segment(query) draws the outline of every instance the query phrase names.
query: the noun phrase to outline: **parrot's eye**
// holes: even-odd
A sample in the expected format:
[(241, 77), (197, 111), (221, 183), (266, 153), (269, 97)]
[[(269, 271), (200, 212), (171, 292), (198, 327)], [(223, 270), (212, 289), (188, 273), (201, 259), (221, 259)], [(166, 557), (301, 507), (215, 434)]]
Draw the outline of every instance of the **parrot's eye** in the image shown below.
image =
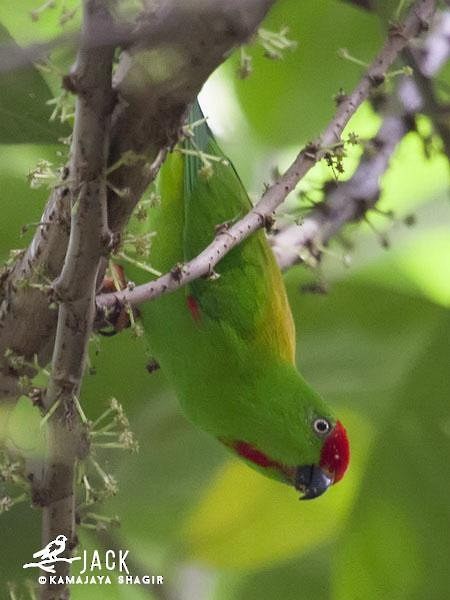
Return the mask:
[(314, 430), (318, 435), (322, 436), (328, 434), (331, 429), (331, 425), (327, 420), (322, 418), (318, 418), (313, 422), (313, 426)]

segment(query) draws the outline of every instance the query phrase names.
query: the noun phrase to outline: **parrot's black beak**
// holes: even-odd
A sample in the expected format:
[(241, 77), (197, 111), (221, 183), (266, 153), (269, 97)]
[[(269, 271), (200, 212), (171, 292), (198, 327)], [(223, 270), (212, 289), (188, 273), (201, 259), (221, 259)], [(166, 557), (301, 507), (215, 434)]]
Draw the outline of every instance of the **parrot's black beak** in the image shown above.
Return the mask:
[(295, 473), (295, 479), (294, 484), (296, 489), (302, 492), (304, 494), (299, 498), (302, 500), (314, 499), (322, 495), (329, 487), (333, 483), (333, 479), (323, 470), (316, 465), (297, 466)]

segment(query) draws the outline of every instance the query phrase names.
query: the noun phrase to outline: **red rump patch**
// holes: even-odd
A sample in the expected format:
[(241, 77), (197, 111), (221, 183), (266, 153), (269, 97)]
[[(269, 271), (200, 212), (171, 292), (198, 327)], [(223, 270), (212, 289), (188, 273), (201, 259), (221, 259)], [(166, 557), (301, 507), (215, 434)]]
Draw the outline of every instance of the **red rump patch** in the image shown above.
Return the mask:
[(321, 453), (320, 466), (334, 475), (334, 483), (338, 482), (342, 478), (346, 471), (350, 460), (350, 450), (349, 443), (346, 431), (342, 424), (338, 421), (335, 427), (326, 439)]
[(248, 460), (261, 467), (266, 468), (274, 468), (283, 469), (282, 465), (278, 462), (273, 460), (250, 444), (246, 442), (242, 441), (238, 441), (233, 444), (234, 450), (242, 457)]
[(188, 295), (186, 299), (186, 303), (189, 310), (194, 321), (198, 322), (199, 320), (200, 322), (201, 316), (199, 306), (197, 300), (192, 295)]

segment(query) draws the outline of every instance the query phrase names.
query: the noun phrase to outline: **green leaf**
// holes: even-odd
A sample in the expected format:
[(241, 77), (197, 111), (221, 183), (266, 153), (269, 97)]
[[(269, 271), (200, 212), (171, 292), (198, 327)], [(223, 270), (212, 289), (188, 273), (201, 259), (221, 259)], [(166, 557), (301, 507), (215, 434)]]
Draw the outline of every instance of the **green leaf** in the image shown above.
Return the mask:
[(56, 0), (52, 3), (45, 0), (21, 0), (19, 4), (14, 5), (6, 2), (0, 3), (0, 22), (6, 27), (17, 42), (22, 45), (29, 45), (39, 41), (47, 41), (63, 33), (79, 30), (81, 24), (82, 6), (79, 0)]
[(166, 393), (153, 398), (132, 422), (141, 449), (137, 456), (121, 457), (121, 467), (116, 475), (121, 489), (117, 496), (109, 505), (115, 513), (120, 515), (126, 539), (131, 540), (134, 548), (142, 553), (143, 560), (158, 546), (176, 555), (180, 553), (180, 531), (184, 520), (192, 507), (196, 505), (202, 493), (202, 489), (212, 476), (212, 472), (223, 460), (225, 452), (217, 442), (199, 431), (184, 418), (173, 397)]
[(246, 573), (226, 572), (219, 577), (219, 581), (214, 596), (214, 600), (273, 600), (278, 597), (284, 600), (330, 600), (331, 587), (329, 573), (330, 569), (329, 548), (321, 548), (316, 551), (289, 561), (256, 571), (251, 571)]
[(353, 456), (351, 470), (344, 480), (325, 496), (313, 502), (297, 502), (298, 493), (290, 487), (264, 477), (236, 459), (230, 460), (219, 470), (185, 524), (184, 530), (190, 558), (212, 566), (236, 569), (253, 569), (308, 552), (326, 541), (334, 539), (348, 515), (358, 489), (371, 437), (370, 427), (356, 415), (346, 412), (342, 417), (356, 450)]
[[(45, 103), (53, 97), (50, 89), (36, 67), (29, 63), (18, 69), (0, 73), (0, 144), (27, 143), (56, 143), (59, 138), (66, 136), (70, 133), (70, 129), (57, 121), (49, 121), (52, 109)], [(0, 45), (8, 45), (10, 53), (20, 52), (20, 48), (15, 42), (5, 27), (0, 24)]]
[(7, 591), (7, 582), (13, 581), (19, 585), (23, 585), (26, 578), (32, 578), (37, 574), (22, 570), (23, 564), (29, 562), (34, 552), (41, 547), (39, 513), (30, 509), (30, 502), (25, 501), (17, 505), (10, 511), (0, 515), (0, 527), (2, 544), (4, 549), (0, 562), (0, 598), (9, 598)]
[[(263, 51), (259, 48), (252, 50), (254, 72), (249, 78), (242, 81), (235, 77), (235, 86), (243, 108), (251, 124), (265, 143), (272, 146), (302, 143), (318, 135), (335, 110), (333, 97), (341, 88), (349, 92), (362, 74), (362, 69), (351, 62), (338, 58), (337, 51), (346, 46), (351, 54), (365, 62), (372, 60), (381, 43), (380, 28), (376, 17), (336, 0), (316, 0), (312, 2), (300, 2), (296, 0), (287, 0), (276, 5), (264, 24), (265, 28), (278, 31), (282, 26), (289, 25), (289, 37), (299, 42), (295, 51), (285, 51), (283, 60), (271, 61), (263, 57)], [(231, 66), (237, 69), (237, 58)]]
[(450, 319), (448, 313), (439, 309), (440, 317), (433, 334), (423, 345), (422, 351), (411, 364), (402, 392), (398, 394), (375, 444), (362, 486), (358, 505), (338, 548), (334, 578), (335, 600), (354, 600), (362, 598), (402, 600), (437, 599), (446, 597), (450, 584), (450, 573), (447, 559), (450, 553), (450, 539), (448, 534), (450, 482), (447, 459), (450, 454), (450, 412), (448, 404), (449, 377), (448, 360), (448, 341), (450, 337)]
[[(27, 179), (27, 174), (34, 169), (39, 159), (47, 159), (55, 165), (59, 164), (61, 160), (54, 146), (43, 146), (19, 144), (15, 145), (0, 145), (0, 179), (2, 192), (0, 200), (0, 205), (2, 217), (0, 221), (0, 261), (5, 261), (11, 249), (25, 248), (30, 240), (35, 228), (34, 224), (40, 221), (44, 203), (49, 194), (49, 190), (44, 187), (37, 189), (31, 189)], [(20, 236), (23, 228), (28, 229), (24, 236)]]
[[(382, 279), (377, 286), (367, 281), (360, 283), (350, 280), (334, 283), (328, 294), (323, 296), (300, 293), (294, 271), (289, 276), (290, 299), (298, 334), (298, 365), (304, 375), (333, 406), (350, 406), (377, 423), (382, 422), (404, 377), (409, 373), (411, 362), (415, 360), (434, 328), (439, 314), (435, 305), (422, 298), (384, 287)], [(384, 263), (384, 275), (389, 277), (391, 267), (388, 260)]]

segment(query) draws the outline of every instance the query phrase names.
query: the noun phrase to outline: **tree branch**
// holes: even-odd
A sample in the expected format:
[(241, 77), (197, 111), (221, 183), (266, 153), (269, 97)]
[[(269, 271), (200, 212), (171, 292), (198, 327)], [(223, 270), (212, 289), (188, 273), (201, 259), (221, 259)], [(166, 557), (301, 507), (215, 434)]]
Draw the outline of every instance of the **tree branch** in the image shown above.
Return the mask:
[(242, 219), (225, 231), (217, 234), (211, 244), (196, 257), (184, 265), (181, 275), (178, 270), (176, 277), (170, 272), (149, 283), (127, 290), (110, 294), (102, 294), (97, 297), (97, 306), (102, 310), (120, 303), (135, 305), (173, 291), (200, 277), (204, 277), (212, 274), (215, 266), (229, 251), (258, 229), (267, 225), (276, 209), (296, 186), (301, 179), (335, 144), (339, 143), (343, 129), (362, 102), (367, 99), (371, 91), (384, 81), (387, 71), (409, 41), (421, 33), (431, 19), (435, 8), (435, 0), (418, 0), (413, 5), (408, 15), (402, 24), (390, 30), (387, 41), (352, 93), (342, 100), (335, 115), (321, 136), (302, 150), (283, 176), (267, 190), (254, 208)]
[[(187, 108), (194, 101), (207, 78), (230, 53), (232, 49), (248, 40), (276, 0), (190, 0), (182, 4), (176, 0), (171, 0), (160, 5), (151, 16), (144, 19), (136, 35), (138, 42), (123, 52), (113, 83), (120, 97), (115, 113), (110, 164), (114, 164), (127, 151), (146, 156), (149, 162), (154, 160), (161, 148), (174, 145), (178, 139)], [(110, 178), (111, 185), (122, 193), (119, 199), (114, 193), (109, 195), (110, 225), (113, 231), (120, 231), (128, 220), (135, 206), (152, 179), (153, 174), (149, 172), (148, 162), (138, 161), (133, 164), (114, 171)]]
[[(80, 47), (74, 72), (71, 77), (73, 88), (77, 94), (75, 121), (68, 177), (70, 181), (71, 221), (70, 238), (62, 272), (55, 285), (55, 290), (63, 300), (59, 310), (51, 374), (43, 408), (53, 412), (48, 420), (47, 439), (48, 451), (41, 497), (43, 508), (43, 545), (62, 534), (67, 535), (71, 549), (76, 545), (75, 512), (75, 473), (77, 460), (84, 457), (88, 449), (87, 437), (81, 420), (77, 401), (84, 369), (88, 343), (92, 331), (97, 274), (101, 258), (110, 239), (107, 224), (107, 200), (106, 175), (113, 93), (111, 83), (113, 48), (107, 46), (93, 50)], [(84, 0), (83, 38), (90, 38), (100, 26), (104, 29), (113, 25), (106, 0)], [(42, 600), (62, 600), (69, 597), (67, 586), (53, 585), (48, 581), (41, 593)], [(56, 574), (64, 576), (69, 573), (69, 564), (63, 562), (56, 565)]]
[[(108, 223), (114, 234), (120, 233), (142, 193), (155, 176), (163, 151), (177, 140), (187, 106), (194, 101), (204, 81), (235, 47), (248, 39), (276, 0), (191, 0), (182, 4), (176, 0), (167, 0), (154, 10), (150, 8), (139, 17), (131, 42), (121, 56), (113, 85), (118, 101), (114, 112), (108, 165), (113, 165), (128, 151), (143, 158), (114, 170), (109, 179), (108, 200)], [(23, 257), (0, 276), (0, 398), (13, 398), (19, 393), (18, 378), (22, 373), (10, 366), (3, 357), (8, 348), (31, 364), (36, 355), (41, 365), (48, 364), (53, 346), (57, 315), (49, 306), (49, 299), (43, 285), (59, 277), (66, 252), (70, 228), (69, 178), (66, 170), (61, 185), (53, 191), (33, 240)], [(105, 40), (105, 31), (99, 27), (86, 42), (86, 48), (97, 48), (95, 40)], [(112, 48), (118, 39), (127, 39), (119, 28), (108, 29)], [(59, 292), (64, 297), (68, 271), (58, 282)], [(73, 277), (77, 277), (77, 270), (73, 269)], [(65, 82), (71, 86), (69, 77)]]
[[(435, 92), (433, 82), (430, 77), (423, 73), (420, 55), (416, 56), (412, 51), (406, 48), (404, 54), (407, 61), (413, 69), (414, 73), (414, 80), (422, 99), (421, 111), (430, 118), (437, 134), (442, 141), (444, 152), (450, 161), (450, 107), (447, 103), (446, 107), (440, 103)], [(448, 51), (450, 54), (450, 44), (448, 40)]]
[[(307, 215), (301, 225), (290, 225), (271, 238), (271, 243), (279, 265), (285, 269), (301, 261), (302, 250), (319, 254), (321, 248), (346, 224), (362, 220), (369, 210), (373, 209), (380, 198), (381, 192), (380, 179), (387, 169), (392, 155), (403, 138), (411, 129), (413, 116), (426, 108), (422, 87), (416, 84), (414, 78), (403, 77), (397, 87), (397, 92), (389, 99), (388, 104), (383, 111), (384, 119), (375, 137), (370, 144), (353, 176), (347, 181), (339, 183), (328, 192), (322, 202)], [(442, 23), (446, 19), (440, 13), (424, 41), (423, 48), (436, 47), (435, 38), (439, 39), (438, 60), (430, 60), (429, 51), (418, 52), (416, 69), (427, 69), (430, 78), (438, 72), (450, 55), (450, 38), (442, 39)]]
[(320, 255), (321, 248), (348, 223), (360, 221), (369, 210), (374, 207), (380, 196), (380, 178), (388, 168), (390, 159), (398, 144), (411, 128), (406, 115), (392, 115), (386, 116), (376, 136), (371, 142), (358, 168), (352, 178), (333, 187), (324, 200), (313, 209), (300, 225), (290, 225), (271, 238), (272, 247), (281, 269), (285, 269), (301, 261), (301, 251), (308, 251), (316, 257)]
[(432, 35), (428, 35), (423, 45), (420, 55), (420, 59), (421, 71), (425, 76), (430, 78), (438, 72), (449, 59), (450, 47), (450, 10), (447, 8), (436, 15), (433, 25)]

